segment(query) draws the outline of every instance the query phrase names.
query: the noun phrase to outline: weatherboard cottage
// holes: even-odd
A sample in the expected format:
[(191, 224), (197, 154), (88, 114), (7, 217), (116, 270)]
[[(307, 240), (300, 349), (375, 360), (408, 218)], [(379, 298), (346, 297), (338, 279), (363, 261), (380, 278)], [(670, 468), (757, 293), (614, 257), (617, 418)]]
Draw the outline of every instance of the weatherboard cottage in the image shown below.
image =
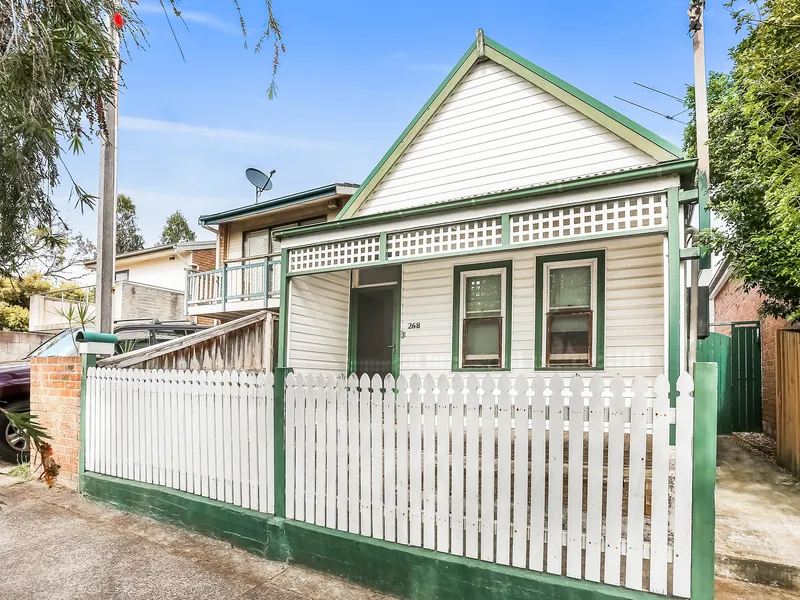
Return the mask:
[(685, 270), (680, 258), (696, 258), (696, 249), (685, 249), (685, 224), (699, 195), (694, 188), (696, 163), (662, 138), (478, 32), (477, 39), (335, 218), (329, 222), (282, 232), (283, 295), (279, 365), (300, 371), (387, 374), (523, 373), (552, 372), (654, 377), (668, 371), (673, 382), (685, 367)]

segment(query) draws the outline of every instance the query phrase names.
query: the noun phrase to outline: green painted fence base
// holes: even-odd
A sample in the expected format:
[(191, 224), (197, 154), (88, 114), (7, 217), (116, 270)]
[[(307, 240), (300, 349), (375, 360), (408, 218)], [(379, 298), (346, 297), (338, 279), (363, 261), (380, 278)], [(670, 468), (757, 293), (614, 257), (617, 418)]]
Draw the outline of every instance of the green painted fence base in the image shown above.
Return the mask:
[(295, 563), (342, 577), (375, 590), (417, 600), (470, 600), (487, 599), (521, 600), (555, 598), (570, 600), (598, 600), (664, 598), (652, 594), (483, 562), (377, 540), (255, 512), (171, 489), (84, 472), (81, 489), (86, 496), (127, 511), (141, 514), (187, 528), (229, 542), (269, 559)]

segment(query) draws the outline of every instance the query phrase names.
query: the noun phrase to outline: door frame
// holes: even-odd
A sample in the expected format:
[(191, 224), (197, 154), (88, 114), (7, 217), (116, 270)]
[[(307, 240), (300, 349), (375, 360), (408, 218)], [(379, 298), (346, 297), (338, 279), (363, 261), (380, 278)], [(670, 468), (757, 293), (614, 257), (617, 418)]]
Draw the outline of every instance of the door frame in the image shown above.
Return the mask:
[(393, 328), (392, 374), (395, 379), (399, 376), (400, 366), (400, 355), (401, 325), (400, 321), (402, 276), (401, 271), (398, 282), (392, 284), (371, 286), (363, 288), (352, 288), (353, 272), (351, 272), (351, 281), (348, 332), (348, 344), (347, 375), (355, 373), (357, 357), (357, 331), (358, 299), (361, 291), (393, 289)]

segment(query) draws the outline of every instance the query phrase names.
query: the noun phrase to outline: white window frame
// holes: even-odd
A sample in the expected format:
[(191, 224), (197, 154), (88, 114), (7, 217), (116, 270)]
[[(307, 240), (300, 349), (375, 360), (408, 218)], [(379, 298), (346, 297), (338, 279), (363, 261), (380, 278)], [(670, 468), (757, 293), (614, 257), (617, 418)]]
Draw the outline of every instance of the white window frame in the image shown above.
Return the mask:
[[(597, 304), (598, 300), (597, 287), (597, 258), (592, 258), (568, 261), (545, 262), (543, 266), (544, 271), (542, 282), (543, 288), (542, 293), (543, 305), (542, 324), (543, 331), (541, 353), (543, 366), (547, 368), (561, 368), (568, 370), (575, 368), (594, 368), (597, 364), (597, 321), (598, 317)], [(583, 365), (567, 366), (550, 366), (548, 363), (547, 348), (549, 332), (548, 327), (548, 315), (550, 311), (550, 271), (583, 266), (591, 266), (591, 281), (590, 304), (589, 309), (592, 313), (592, 321), (591, 325), (592, 331), (590, 363), (587, 367)]]
[[(508, 316), (506, 303), (507, 267), (479, 269), (460, 272), (460, 283), (459, 332), (458, 331), (459, 348), (458, 359), (460, 368), (465, 369), (490, 370), (507, 368), (509, 366), (504, 364), (506, 344), (506, 324)], [(465, 350), (464, 345), (464, 321), (466, 317), (466, 281), (469, 277), (490, 275), (499, 274), (501, 278), (501, 315), (502, 320), (501, 327), (500, 366), (479, 367), (481, 366), (464, 365)]]

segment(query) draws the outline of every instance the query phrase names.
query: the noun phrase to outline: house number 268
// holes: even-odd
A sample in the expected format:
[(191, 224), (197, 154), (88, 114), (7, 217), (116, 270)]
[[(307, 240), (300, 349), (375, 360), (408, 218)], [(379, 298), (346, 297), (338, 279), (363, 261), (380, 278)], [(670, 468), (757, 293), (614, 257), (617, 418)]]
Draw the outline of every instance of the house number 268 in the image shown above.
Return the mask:
[(409, 322), (406, 328), (410, 330), (414, 329), (418, 329), (422, 328), (420, 322)]

